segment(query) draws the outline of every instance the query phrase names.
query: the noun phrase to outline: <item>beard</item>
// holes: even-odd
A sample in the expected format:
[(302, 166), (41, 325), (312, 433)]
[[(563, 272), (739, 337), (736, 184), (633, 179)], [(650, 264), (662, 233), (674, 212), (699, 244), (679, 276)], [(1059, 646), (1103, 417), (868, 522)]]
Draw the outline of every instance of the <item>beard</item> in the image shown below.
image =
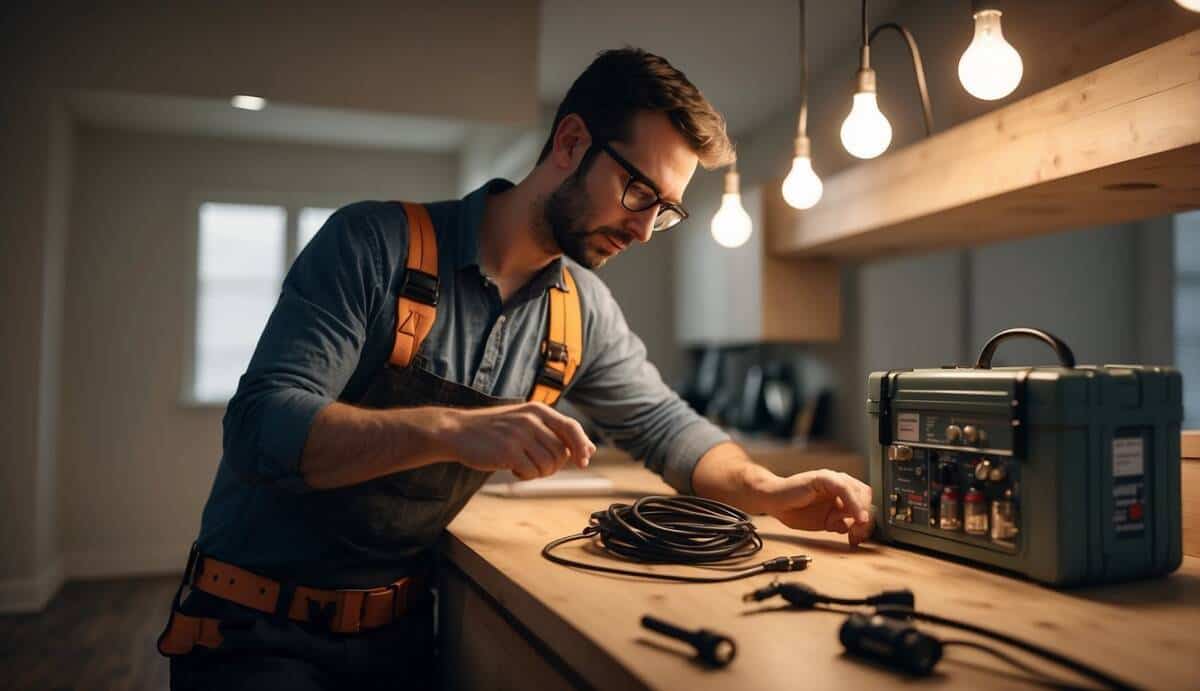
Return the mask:
[(595, 269), (604, 265), (615, 252), (609, 253), (598, 251), (592, 243), (608, 246), (607, 236), (622, 239), (622, 245), (629, 245), (628, 233), (610, 227), (587, 228), (586, 221), (591, 211), (591, 204), (580, 171), (576, 170), (548, 197), (543, 205), (543, 222), (549, 234), (543, 233), (544, 244), (549, 251), (558, 251), (588, 269)]

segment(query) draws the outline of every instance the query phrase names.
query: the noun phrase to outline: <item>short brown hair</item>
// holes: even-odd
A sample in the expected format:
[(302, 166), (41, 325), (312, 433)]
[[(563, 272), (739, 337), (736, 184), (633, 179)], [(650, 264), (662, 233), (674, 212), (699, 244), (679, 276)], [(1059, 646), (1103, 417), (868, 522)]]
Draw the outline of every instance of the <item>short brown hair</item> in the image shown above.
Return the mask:
[(579, 115), (587, 125), (594, 141), (628, 141), (634, 115), (640, 111), (664, 112), (699, 158), (701, 165), (708, 170), (730, 164), (735, 159), (733, 147), (727, 135), (725, 119), (687, 78), (662, 57), (637, 48), (627, 48), (603, 51), (574, 82), (559, 106), (547, 141), (538, 159), (539, 164), (549, 155), (553, 145), (553, 136), (563, 118), (572, 113)]

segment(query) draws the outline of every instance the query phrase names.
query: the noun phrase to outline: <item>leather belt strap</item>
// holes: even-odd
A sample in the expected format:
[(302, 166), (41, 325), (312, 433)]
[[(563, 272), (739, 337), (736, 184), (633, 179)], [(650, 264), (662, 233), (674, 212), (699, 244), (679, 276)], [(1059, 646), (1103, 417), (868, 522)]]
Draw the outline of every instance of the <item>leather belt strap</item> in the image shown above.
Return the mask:
[(438, 249), (433, 223), (427, 210), (423, 205), (403, 202), (409, 228), (409, 246), (407, 255), (405, 276), (397, 302), (397, 329), (389, 363), (402, 368), (408, 366), (431, 330), (436, 317), (436, 308), (439, 294), (438, 283)]
[[(201, 557), (191, 578), (191, 587), (217, 597), (266, 614), (286, 613), (288, 620), (317, 623), (336, 633), (351, 634), (388, 625), (418, 605), (424, 596), (423, 581), (407, 576), (386, 587), (367, 589), (328, 590), (299, 586), (295, 587), (289, 602), (282, 602), (280, 596), (285, 586), (277, 581), (208, 557)], [(165, 655), (186, 654), (196, 645), (214, 648), (221, 644), (220, 621), (212, 618), (190, 616), (173, 609), (167, 629), (159, 639), (159, 650)]]

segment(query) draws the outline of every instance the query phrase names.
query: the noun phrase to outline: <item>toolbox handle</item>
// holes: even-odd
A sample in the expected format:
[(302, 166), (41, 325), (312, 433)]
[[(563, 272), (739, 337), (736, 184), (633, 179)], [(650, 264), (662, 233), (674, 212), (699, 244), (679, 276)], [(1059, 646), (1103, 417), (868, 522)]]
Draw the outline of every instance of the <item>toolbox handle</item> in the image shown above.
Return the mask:
[(1035, 338), (1044, 342), (1054, 349), (1062, 366), (1068, 368), (1073, 368), (1075, 364), (1075, 356), (1067, 344), (1057, 337), (1044, 330), (1026, 327), (1018, 327), (1003, 330), (991, 337), (984, 346), (974, 367), (978, 369), (990, 369), (992, 358), (997, 347), (1002, 340), (1021, 336)]

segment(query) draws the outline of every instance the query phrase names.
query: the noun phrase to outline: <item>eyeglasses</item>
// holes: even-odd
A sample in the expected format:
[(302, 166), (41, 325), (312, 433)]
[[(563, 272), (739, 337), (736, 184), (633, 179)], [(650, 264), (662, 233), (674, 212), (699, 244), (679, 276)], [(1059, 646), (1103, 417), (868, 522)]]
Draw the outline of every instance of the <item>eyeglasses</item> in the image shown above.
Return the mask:
[(633, 212), (642, 212), (658, 206), (652, 227), (653, 232), (664, 231), (677, 225), (689, 216), (688, 212), (680, 205), (661, 199), (659, 187), (635, 166), (618, 153), (606, 141), (591, 144), (589, 157), (598, 149), (605, 152), (629, 174), (629, 178), (625, 185), (621, 201), (623, 208)]

